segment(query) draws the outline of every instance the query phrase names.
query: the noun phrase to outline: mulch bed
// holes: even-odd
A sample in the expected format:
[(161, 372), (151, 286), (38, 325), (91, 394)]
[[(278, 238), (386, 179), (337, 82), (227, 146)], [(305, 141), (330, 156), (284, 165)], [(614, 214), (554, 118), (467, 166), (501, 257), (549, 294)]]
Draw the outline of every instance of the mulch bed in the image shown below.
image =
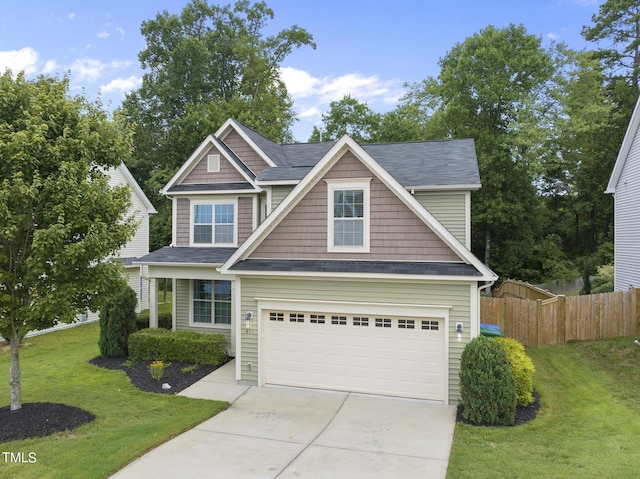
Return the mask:
[[(535, 389), (533, 392), (534, 401), (527, 406), (517, 406), (516, 408), (515, 423), (511, 426), (516, 426), (530, 422), (535, 418), (540, 407), (540, 397), (537, 391)], [(457, 414), (456, 421), (471, 425), (477, 425), (463, 417), (464, 405), (459, 405), (457, 409)], [(495, 427), (503, 427), (501, 426), (492, 426)]]
[[(93, 414), (80, 408), (56, 403), (39, 402), (37, 403), (23, 403), (22, 408), (12, 412), (8, 406), (0, 409), (0, 443), (32, 438), (49, 436), (58, 432), (70, 431), (95, 419)], [(98, 357), (88, 361), (93, 365), (112, 370), (123, 369), (127, 374), (132, 384), (139, 390), (163, 394), (177, 394), (220, 366), (199, 365), (193, 372), (183, 372), (180, 370), (193, 365), (185, 363), (174, 362), (165, 368), (162, 379), (158, 382), (152, 378), (148, 368), (151, 361), (140, 361), (135, 363), (130, 367), (123, 366), (127, 358), (110, 358), (104, 359)], [(170, 384), (171, 389), (161, 389), (164, 383)]]

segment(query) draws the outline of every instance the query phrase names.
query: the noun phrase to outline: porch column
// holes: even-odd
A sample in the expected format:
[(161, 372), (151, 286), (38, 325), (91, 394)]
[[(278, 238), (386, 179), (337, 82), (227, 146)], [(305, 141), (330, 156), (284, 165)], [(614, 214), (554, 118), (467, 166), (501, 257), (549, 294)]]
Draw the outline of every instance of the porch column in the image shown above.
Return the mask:
[(148, 279), (150, 283), (149, 306), (149, 328), (158, 328), (158, 300), (157, 281), (155, 277), (152, 277)]

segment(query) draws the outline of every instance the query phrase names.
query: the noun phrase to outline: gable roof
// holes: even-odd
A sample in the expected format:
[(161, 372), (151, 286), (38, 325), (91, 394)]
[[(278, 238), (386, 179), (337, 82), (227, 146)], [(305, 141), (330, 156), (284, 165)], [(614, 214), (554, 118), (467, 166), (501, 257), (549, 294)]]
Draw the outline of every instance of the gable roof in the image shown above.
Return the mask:
[(346, 151), (350, 151), (368, 168), (419, 218), (465, 263), (473, 266), (481, 275), (475, 279), (493, 281), (498, 277), (476, 257), (440, 223), (387, 171), (361, 146), (346, 134), (330, 148), (293, 190), (276, 208), (272, 213), (252, 234), (222, 267), (220, 271), (227, 272), (237, 262), (245, 260), (288, 214), (293, 208), (343, 155)]
[[(249, 190), (257, 190), (255, 183), (256, 176), (221, 140), (210, 134), (199, 146), (190, 157), (173, 176), (161, 191), (161, 194), (169, 194), (181, 191), (194, 191), (207, 190), (209, 185), (191, 185), (191, 187), (186, 189), (182, 188), (179, 184), (193, 169), (203, 157), (204, 153), (211, 147), (215, 147), (226, 159), (247, 181), (244, 185), (249, 185)], [(247, 189), (246, 186), (241, 189)]]
[(605, 193), (615, 193), (617, 185), (636, 135), (640, 126), (640, 97), (636, 104), (627, 129), (609, 181)]
[(156, 209), (150, 201), (126, 166), (122, 161), (117, 168), (121, 173), (129, 185), (132, 187), (133, 193), (137, 195), (140, 199), (145, 207), (148, 214), (153, 214), (157, 213)]

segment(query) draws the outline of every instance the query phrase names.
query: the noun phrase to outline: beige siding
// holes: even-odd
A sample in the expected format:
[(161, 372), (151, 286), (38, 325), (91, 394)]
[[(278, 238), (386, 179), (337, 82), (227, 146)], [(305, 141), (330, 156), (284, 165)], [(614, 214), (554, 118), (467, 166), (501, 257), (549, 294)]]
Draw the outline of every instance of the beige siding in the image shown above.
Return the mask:
[(419, 202), (463, 244), (466, 244), (466, 197), (464, 192), (416, 192), (414, 196)]
[(253, 198), (248, 196), (238, 198), (238, 211), (237, 215), (238, 227), (238, 236), (237, 243), (239, 247), (249, 236), (252, 232), (253, 228)]
[(231, 344), (231, 330), (226, 328), (196, 327), (190, 325), (190, 310), (191, 306), (190, 287), (191, 280), (187, 279), (175, 279), (176, 286), (174, 292), (174, 296), (176, 303), (176, 330), (189, 330), (202, 333), (211, 334), (215, 333), (224, 335), (229, 345)]
[(177, 198), (173, 200), (177, 202), (176, 235), (176, 246), (189, 246), (190, 240), (190, 200), (187, 198)]
[(275, 209), (290, 192), (294, 189), (295, 185), (277, 185), (271, 187), (271, 210)]
[[(292, 210), (252, 254), (250, 258), (314, 259), (417, 261), (460, 261), (459, 257), (422, 222), (409, 208), (351, 153), (347, 153), (309, 192)], [(327, 253), (327, 185), (324, 179), (339, 179), (342, 178), (371, 178), (370, 249), (370, 253)]]
[[(469, 284), (434, 284), (424, 283), (363, 281), (330, 279), (332, 280), (243, 277), (241, 284), (241, 310), (257, 313), (257, 298), (384, 303), (436, 305), (453, 307), (449, 310), (449, 390), (450, 402), (459, 400), (459, 386), (458, 375), (460, 364), (459, 358), (470, 330), (471, 289)], [(256, 321), (248, 333), (243, 326), (241, 334), (242, 355), (241, 362), (241, 379), (258, 382), (258, 338)], [(461, 342), (456, 341), (455, 323), (463, 323), (466, 340)], [(249, 369), (248, 363), (252, 363), (253, 369)]]
[(250, 168), (253, 173), (257, 175), (268, 165), (253, 149), (235, 130), (231, 130), (223, 139), (225, 143), (241, 160), (246, 166)]
[[(193, 168), (185, 178), (181, 182), (181, 184), (198, 184), (221, 183), (228, 183), (245, 182), (247, 181), (238, 171), (216, 148), (212, 147)], [(220, 172), (208, 172), (208, 162), (207, 155), (220, 154)]]

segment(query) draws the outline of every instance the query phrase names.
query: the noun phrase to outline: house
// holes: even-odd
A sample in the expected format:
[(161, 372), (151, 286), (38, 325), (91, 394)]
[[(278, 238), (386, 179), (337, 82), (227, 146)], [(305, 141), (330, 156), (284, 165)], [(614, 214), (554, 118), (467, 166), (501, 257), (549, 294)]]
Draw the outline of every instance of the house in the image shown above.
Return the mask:
[(470, 196), (480, 184), (473, 140), (361, 145), (347, 136), (331, 143), (277, 144), (231, 118), (215, 134), (208, 136), (161, 191), (173, 201), (173, 243), (138, 260), (147, 269), (151, 284), (150, 322), (157, 326), (157, 278), (173, 278), (173, 328), (225, 334), (236, 362), (236, 380), (257, 385), (272, 384), (349, 391), (454, 402), (459, 398), (458, 374), (460, 353), (469, 339), (479, 334), (479, 289), (494, 282), (498, 277), (470, 252)]
[(614, 287), (615, 291), (622, 291), (635, 288), (640, 288), (640, 133), (640, 101), (634, 110), (605, 193), (613, 194), (614, 200)]
[[(128, 214), (133, 215), (139, 224), (133, 237), (126, 245), (122, 247), (117, 256), (118, 260), (122, 262), (124, 270), (123, 274), (129, 286), (136, 292), (138, 300), (136, 312), (149, 308), (149, 284), (146, 278), (146, 269), (138, 264), (134, 264), (134, 260), (149, 253), (149, 216), (157, 211), (123, 162), (118, 167), (110, 168), (106, 173), (110, 187), (127, 185), (131, 192), (131, 206)], [(99, 312), (89, 312), (81, 316), (81, 321), (94, 321), (99, 319)]]

